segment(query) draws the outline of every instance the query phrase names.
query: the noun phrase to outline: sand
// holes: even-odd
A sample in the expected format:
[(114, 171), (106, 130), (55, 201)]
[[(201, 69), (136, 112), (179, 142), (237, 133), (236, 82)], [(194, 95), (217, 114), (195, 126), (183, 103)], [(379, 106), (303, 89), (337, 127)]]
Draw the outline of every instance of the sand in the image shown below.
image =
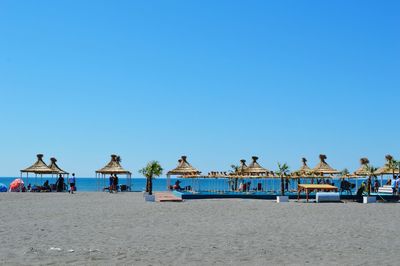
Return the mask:
[(110, 194), (106, 193), (79, 193), (72, 195), (61, 193), (0, 193), (0, 264), (5, 265), (198, 265), (365, 265), (400, 265), (400, 203), (381, 204), (337, 203), (329, 203), (323, 204), (290, 202), (285, 204), (278, 204), (272, 201), (231, 199), (221, 200), (193, 200), (180, 203), (149, 203), (144, 201), (141, 193)]

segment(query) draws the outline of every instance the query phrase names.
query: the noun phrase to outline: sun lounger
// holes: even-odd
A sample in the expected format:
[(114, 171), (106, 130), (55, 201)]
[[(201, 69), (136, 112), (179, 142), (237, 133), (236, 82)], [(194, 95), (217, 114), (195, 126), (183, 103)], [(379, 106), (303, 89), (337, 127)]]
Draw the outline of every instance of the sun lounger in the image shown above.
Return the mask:
[(378, 189), (378, 193), (383, 194), (393, 194), (393, 190), (391, 186), (389, 185), (384, 185), (383, 187), (379, 187)]

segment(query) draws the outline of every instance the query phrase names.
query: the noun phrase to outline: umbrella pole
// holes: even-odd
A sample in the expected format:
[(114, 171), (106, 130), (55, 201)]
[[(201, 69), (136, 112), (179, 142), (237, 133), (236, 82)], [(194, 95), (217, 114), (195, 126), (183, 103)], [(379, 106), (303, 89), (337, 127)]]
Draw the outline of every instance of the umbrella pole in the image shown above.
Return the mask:
[(167, 173), (167, 178), (166, 183), (167, 187), (167, 191), (170, 191), (170, 181), (171, 183), (170, 179), (170, 175), (168, 174)]

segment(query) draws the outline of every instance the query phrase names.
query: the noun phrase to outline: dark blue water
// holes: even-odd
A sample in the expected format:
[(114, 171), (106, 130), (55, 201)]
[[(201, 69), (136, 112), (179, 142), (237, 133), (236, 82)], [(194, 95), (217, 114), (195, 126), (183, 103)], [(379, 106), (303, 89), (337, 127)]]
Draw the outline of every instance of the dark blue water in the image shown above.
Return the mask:
[[(209, 178), (207, 179), (179, 179), (181, 182), (180, 186), (183, 187), (189, 186), (198, 191), (229, 191), (233, 184), (226, 179), (217, 179)], [(98, 189), (102, 189), (104, 186), (108, 186), (108, 180), (102, 180), (99, 184), (99, 179), (93, 178), (76, 178), (77, 191), (90, 192), (98, 191)], [(269, 191), (280, 191), (280, 179), (270, 179), (258, 180), (250, 179), (248, 180), (241, 180), (238, 182), (251, 182), (250, 188), (255, 188), (258, 183), (261, 183), (263, 189), (267, 189)], [(132, 178), (132, 191), (144, 191), (146, 186), (146, 178)], [(29, 183), (33, 186), (34, 184), (41, 185), (47, 180), (52, 184), (56, 183), (56, 178), (34, 178), (24, 179), (26, 187)], [(153, 180), (153, 191), (166, 191), (167, 187), (167, 182), (166, 178), (159, 178)], [(0, 177), (0, 183), (4, 184), (8, 187), (9, 185), (15, 178), (4, 177)], [(297, 190), (297, 181), (291, 180), (289, 187), (290, 190)], [(351, 179), (349, 181), (359, 186), (365, 179), (360, 178), (359, 180)], [(334, 185), (339, 186), (341, 182), (337, 179), (333, 179)], [(127, 180), (124, 178), (120, 178), (120, 184), (126, 184)], [(171, 178), (171, 185), (173, 185), (177, 179), (175, 178)], [(309, 183), (309, 181), (302, 181), (302, 183)]]

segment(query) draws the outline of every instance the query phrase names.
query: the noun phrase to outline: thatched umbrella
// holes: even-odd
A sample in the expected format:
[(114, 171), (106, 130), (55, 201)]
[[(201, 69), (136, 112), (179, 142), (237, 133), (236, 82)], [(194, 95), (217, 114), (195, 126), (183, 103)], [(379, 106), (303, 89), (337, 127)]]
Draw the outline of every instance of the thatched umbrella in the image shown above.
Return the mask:
[(172, 170), (171, 170), (166, 174), (169, 175), (177, 175), (190, 177), (195, 176), (197, 176), (201, 174), (201, 172), (199, 171), (190, 164), (187, 160), (187, 156), (181, 156), (181, 159), (178, 160), (178, 166)]
[(360, 176), (364, 177), (369, 175), (370, 174), (368, 170), (368, 165), (370, 162), (368, 158), (365, 157), (360, 159), (360, 163), (361, 165), (354, 173), (355, 176)]
[(178, 160), (178, 166), (168, 172), (167, 173), (167, 189), (169, 190), (171, 186), (170, 181), (170, 177), (173, 176), (180, 176), (186, 178), (196, 178), (200, 176), (201, 172), (191, 165), (187, 160), (187, 156), (181, 156), (181, 159)]
[(243, 172), (251, 176), (266, 176), (271, 172), (265, 168), (262, 167), (257, 161), (259, 158), (257, 156), (253, 156), (252, 158), (252, 162), (245, 168)]
[(22, 170), (20, 170), (21, 176), (21, 180), (22, 178), (22, 174), (25, 173), (26, 173), (26, 177), (27, 181), (28, 184), (29, 177), (29, 173), (34, 173), (35, 175), (35, 183), (36, 181), (37, 174), (38, 176), (39, 174), (42, 179), (43, 174), (48, 174), (48, 175), (57, 173), (46, 165), (46, 164), (43, 160), (43, 154), (37, 154), (37, 161), (32, 165)]
[[(257, 184), (257, 190), (262, 189), (262, 187), (266, 188), (266, 180), (265, 178), (270, 174), (269, 170), (263, 167), (257, 162), (259, 158), (256, 156), (252, 156), (252, 161), (247, 167), (245, 164), (245, 160), (241, 160), (241, 167), (238, 169), (240, 170), (239, 174), (242, 175), (242, 178), (249, 178), (256, 179), (255, 181)], [(260, 182), (260, 178), (264, 179)], [(251, 188), (245, 187), (249, 190)], [(264, 181), (264, 185), (262, 184)]]
[(385, 165), (378, 169), (375, 173), (377, 175), (391, 175), (400, 174), (399, 170), (395, 164), (394, 161), (393, 156), (389, 155), (386, 155), (385, 157), (386, 161)]
[[(127, 190), (131, 190), (131, 172), (123, 168), (120, 163), (121, 163), (121, 157), (114, 154), (113, 155), (112, 153), (110, 162), (108, 163), (102, 168), (96, 171), (96, 178), (103, 179), (103, 186), (105, 186), (105, 176), (108, 175), (115, 174), (119, 174), (126, 175), (127, 179), (127, 184), (126, 182)], [(100, 189), (100, 182), (98, 182), (98, 189)]]
[(57, 159), (53, 157), (49, 160), (51, 161), (49, 167), (54, 173), (65, 175), (69, 175), (69, 173), (63, 170), (58, 166), (56, 162), (57, 162)]
[(302, 160), (302, 165), (298, 170), (293, 172), (292, 177), (295, 178), (302, 178), (313, 177), (312, 175), (313, 171), (307, 164), (307, 159), (303, 157)]
[(20, 171), (22, 173), (27, 173), (44, 174), (49, 174), (56, 173), (56, 172), (49, 168), (43, 160), (43, 154), (37, 154), (37, 161), (32, 165)]
[(331, 175), (333, 174), (337, 174), (341, 173), (337, 170), (333, 168), (327, 163), (326, 162), (327, 156), (322, 154), (319, 156), (320, 160), (320, 161), (315, 168), (312, 169), (312, 172), (318, 174), (322, 176), (325, 174)]
[(290, 176), (290, 178), (295, 179), (297, 179), (297, 186), (301, 183), (301, 179), (304, 178), (314, 178), (313, 171), (308, 165), (307, 163), (307, 159), (303, 157), (302, 160), (302, 165), (298, 170), (293, 172)]
[(246, 161), (245, 159), (241, 159), (240, 161), (240, 165), (236, 172), (236, 174), (244, 175), (243, 174), (247, 171), (245, 170), (249, 167), (246, 165)]
[[(241, 159), (240, 162), (240, 166), (237, 166), (233, 165), (230, 167), (234, 168), (234, 172), (233, 170), (227, 177), (231, 180), (228, 181), (228, 183), (232, 190), (236, 191), (238, 188), (238, 179), (241, 177), (245, 176), (246, 174), (245, 172), (248, 167), (246, 164), (246, 160), (245, 159)], [(233, 184), (233, 186), (230, 185)]]

